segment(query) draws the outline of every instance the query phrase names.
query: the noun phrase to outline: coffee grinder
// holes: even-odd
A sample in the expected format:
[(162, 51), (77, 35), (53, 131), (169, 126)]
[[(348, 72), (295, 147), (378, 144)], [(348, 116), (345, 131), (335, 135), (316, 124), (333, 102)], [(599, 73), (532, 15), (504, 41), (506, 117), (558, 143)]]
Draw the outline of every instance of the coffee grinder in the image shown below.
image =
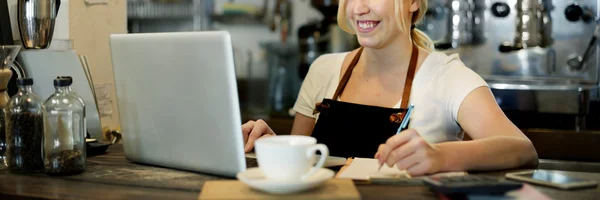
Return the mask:
[(355, 35), (346, 32), (339, 28), (337, 22), (338, 0), (311, 0), (311, 6), (321, 12), (324, 18), (319, 21), (312, 21), (300, 27), (298, 31), (298, 38), (300, 58), (299, 75), (301, 79), (304, 79), (312, 62), (321, 55), (327, 53), (332, 53), (349, 51), (359, 47), (360, 46)]

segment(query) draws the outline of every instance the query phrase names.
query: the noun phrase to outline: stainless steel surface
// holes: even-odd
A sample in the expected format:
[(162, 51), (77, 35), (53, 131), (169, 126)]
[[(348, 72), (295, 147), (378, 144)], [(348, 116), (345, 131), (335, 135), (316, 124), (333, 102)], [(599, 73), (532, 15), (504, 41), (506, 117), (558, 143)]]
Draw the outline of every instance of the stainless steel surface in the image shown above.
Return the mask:
[[(568, 1), (551, 1), (553, 8), (549, 13), (552, 23), (551, 35), (553, 39), (553, 44), (545, 48), (535, 47), (504, 53), (499, 51), (499, 46), (507, 41), (514, 41), (517, 30), (515, 22), (518, 15), (516, 10), (517, 0), (484, 0), (486, 8), (482, 11), (486, 22), (482, 25), (485, 42), (475, 45), (464, 45), (444, 51), (448, 53), (459, 53), (464, 63), (479, 74), (487, 76), (500, 77), (536, 77), (540, 78), (553, 77), (567, 78), (575, 80), (598, 82), (598, 72), (597, 68), (598, 58), (598, 53), (592, 55), (588, 61), (589, 67), (582, 71), (572, 71), (568, 69), (567, 63), (568, 55), (575, 53), (583, 54), (585, 46), (592, 37), (595, 27), (595, 23), (583, 20), (575, 21), (569, 21), (565, 15), (565, 9), (574, 2)], [(578, 0), (578, 4), (583, 7), (595, 10), (597, 13), (598, 0)], [(438, 36), (443, 32), (447, 32), (447, 27), (442, 26), (424, 30)], [(498, 11), (492, 9), (492, 7), (501, 4), (506, 4), (506, 16), (498, 15)], [(550, 70), (553, 64), (557, 65), (554, 70)], [(500, 5), (493, 8), (502, 8)], [(431, 3), (439, 1), (430, 0)], [(448, 17), (444, 17), (444, 22)]]
[(516, 30), (514, 34), (514, 40), (512, 44), (509, 42), (504, 42), (500, 46), (500, 51), (505, 53), (508, 52), (520, 50), (525, 48), (538, 47), (547, 47), (553, 43), (551, 32), (552, 30), (552, 18), (549, 14), (554, 8), (551, 0), (518, 0), (515, 6), (517, 13), (515, 19)]
[[(600, 54), (594, 44), (582, 68), (570, 68), (568, 60), (581, 55), (582, 62), (587, 47), (590, 43), (596, 27), (593, 16), (597, 16), (600, 0), (579, 0), (573, 1), (553, 0), (481, 0), (477, 1), (457, 0), (429, 0), (430, 7), (423, 24), (419, 26), (434, 39), (439, 50), (449, 54), (458, 53), (465, 64), (485, 79), (489, 84), (498, 102), (503, 109), (529, 112), (571, 114), (577, 116), (577, 129), (585, 129), (584, 119), (589, 111), (589, 100), (598, 99), (599, 73), (598, 67)], [(452, 45), (444, 45), (446, 38), (452, 36), (456, 40), (477, 35), (482, 36), (479, 43), (456, 42)], [(469, 30), (468, 25), (453, 22), (475, 19), (479, 12), (484, 22)], [(476, 7), (460, 7), (470, 3)], [(483, 7), (477, 12), (477, 6)]]
[(484, 38), (481, 31), (483, 27), (485, 20), (483, 15), (483, 11), (485, 8), (484, 2), (477, 0), (448, 0), (446, 5), (447, 13), (447, 27), (448, 31), (445, 37), (445, 42), (449, 44), (453, 49), (461, 45), (471, 45), (480, 43)]
[(541, 79), (533, 77), (515, 78), (509, 78), (488, 77), (486, 80), (489, 86), (494, 89), (507, 90), (536, 90), (559, 91), (568, 91), (593, 90), (598, 88), (597, 84), (593, 82), (586, 82), (570, 79), (563, 79), (559, 78), (555, 79)]
[(545, 37), (551, 37), (546, 30), (548, 25), (551, 29), (551, 18), (549, 18), (547, 13), (551, 11), (551, 1), (545, 0), (541, 3), (536, 0), (518, 0), (515, 7), (517, 12), (516, 21), (516, 27), (514, 43), (515, 47), (520, 48), (524, 48), (549, 45), (546, 41)]
[(18, 10), (17, 19), (21, 38), (24, 48), (29, 49), (45, 49), (50, 46), (54, 31), (55, 20), (59, 10), (61, 0), (18, 0)]
[[(554, 86), (555, 88), (542, 88), (542, 86), (536, 85), (533, 87), (529, 85), (512, 85), (504, 83), (492, 83), (491, 85), (496, 101), (503, 110), (530, 112), (542, 113), (563, 114), (582, 117), (589, 113), (589, 102), (592, 93), (591, 90), (583, 90), (579, 91), (578, 89), (568, 90), (573, 88), (557, 88), (563, 86)], [(585, 127), (584, 122), (575, 123), (573, 120), (575, 126)], [(508, 87), (513, 87), (517, 89), (508, 89)], [(529, 87), (528, 89), (524, 89), (524, 87)], [(536, 127), (539, 128), (547, 128), (545, 127)], [(572, 86), (574, 88), (580, 86)]]
[(577, 56), (568, 56), (571, 58), (567, 60), (567, 63), (571, 70), (578, 70), (576, 71), (582, 70), (585, 65), (585, 63), (597, 46), (596, 43), (598, 35), (598, 31), (600, 26), (600, 24), (598, 24), (595, 31), (593, 36), (588, 45), (583, 56), (584, 57), (579, 56), (575, 54)]

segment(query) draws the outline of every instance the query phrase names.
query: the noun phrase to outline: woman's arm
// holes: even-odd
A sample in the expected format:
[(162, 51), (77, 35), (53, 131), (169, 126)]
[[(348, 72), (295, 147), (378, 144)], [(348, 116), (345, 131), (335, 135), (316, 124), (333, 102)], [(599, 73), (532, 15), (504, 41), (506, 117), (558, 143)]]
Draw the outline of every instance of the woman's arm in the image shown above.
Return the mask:
[(312, 133), (313, 129), (315, 125), (315, 119), (311, 118), (299, 113), (296, 113), (291, 132), (291, 135), (303, 135), (310, 136)]
[(495, 101), (491, 92), (487, 87), (479, 87), (468, 94), (458, 109), (458, 122), (473, 140), (467, 141), (446, 142), (434, 144), (430, 144), (422, 138), (416, 130), (408, 129), (391, 137), (383, 144), (379, 148), (375, 156), (381, 164), (385, 164), (391, 167), (395, 165), (400, 169), (406, 169), (410, 175), (419, 175), (430, 174), (445, 171), (497, 170), (524, 167), (536, 167), (538, 162), (536, 150), (530, 141), (503, 113)]
[(506, 116), (500, 108), (494, 98), (492, 93), (488, 87), (479, 87), (468, 94), (460, 106), (458, 113), (458, 121), (462, 128), (473, 140), (469, 141), (449, 142), (439, 143), (432, 146), (437, 149), (443, 154), (444, 162), (443, 170), (448, 171), (471, 170), (491, 170), (522, 167), (536, 167), (538, 163), (538, 158), (536, 150), (531, 142)]

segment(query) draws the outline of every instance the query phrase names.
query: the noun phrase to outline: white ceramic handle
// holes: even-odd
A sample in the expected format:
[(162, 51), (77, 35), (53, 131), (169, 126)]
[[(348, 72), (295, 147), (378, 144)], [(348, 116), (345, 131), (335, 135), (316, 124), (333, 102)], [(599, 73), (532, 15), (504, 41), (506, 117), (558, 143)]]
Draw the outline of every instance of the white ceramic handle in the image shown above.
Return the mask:
[(311, 161), (317, 150), (322, 153), (320, 159), (317, 164), (313, 167), (311, 169), (308, 173), (302, 176), (303, 181), (304, 180), (309, 177), (311, 176), (319, 170), (324, 165), (327, 158), (329, 154), (328, 148), (326, 145), (322, 144), (317, 144), (313, 146), (312, 146), (307, 149), (306, 155)]

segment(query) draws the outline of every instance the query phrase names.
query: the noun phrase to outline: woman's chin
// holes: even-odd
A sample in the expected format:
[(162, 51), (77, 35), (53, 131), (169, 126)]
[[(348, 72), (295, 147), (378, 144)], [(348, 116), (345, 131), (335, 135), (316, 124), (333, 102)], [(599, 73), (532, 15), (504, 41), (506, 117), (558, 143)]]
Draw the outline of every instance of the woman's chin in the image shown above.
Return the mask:
[(381, 46), (381, 45), (380, 41), (376, 40), (375, 40), (372, 38), (358, 38), (358, 41), (361, 46), (367, 48), (380, 48)]

